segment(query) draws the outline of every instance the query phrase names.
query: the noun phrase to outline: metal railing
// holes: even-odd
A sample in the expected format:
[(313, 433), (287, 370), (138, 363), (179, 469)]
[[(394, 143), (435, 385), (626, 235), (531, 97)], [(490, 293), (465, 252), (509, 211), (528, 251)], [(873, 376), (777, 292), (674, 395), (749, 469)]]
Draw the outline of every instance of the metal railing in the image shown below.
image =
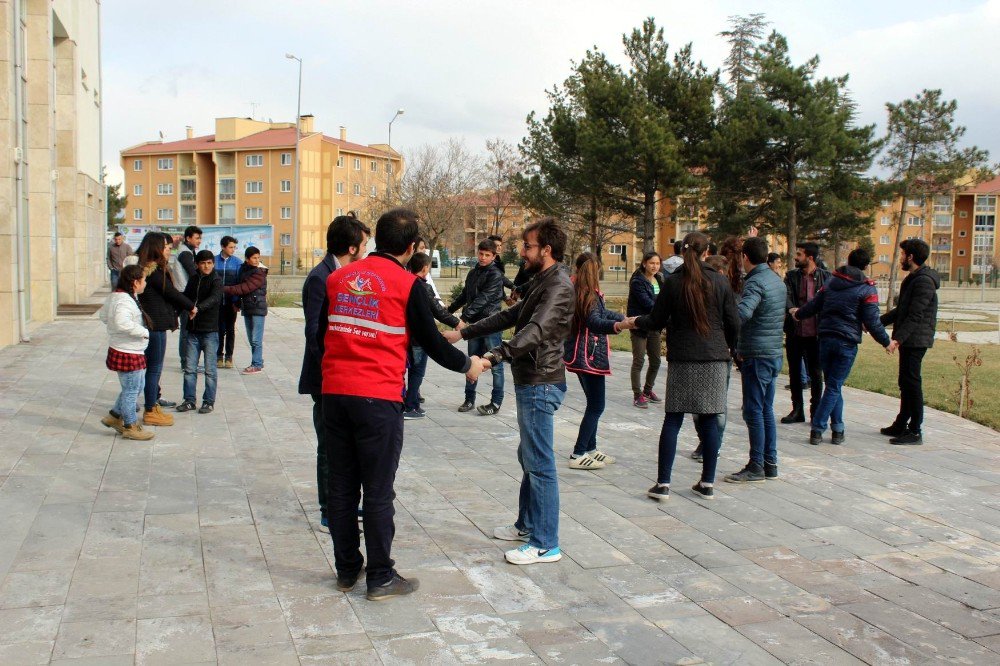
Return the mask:
[(236, 195), (234, 194), (236, 193), (219, 193), (218, 197), (220, 201), (221, 200), (234, 200)]
[(180, 195), (180, 199), (183, 201), (188, 201), (193, 200), (197, 197), (195, 192), (182, 192)]

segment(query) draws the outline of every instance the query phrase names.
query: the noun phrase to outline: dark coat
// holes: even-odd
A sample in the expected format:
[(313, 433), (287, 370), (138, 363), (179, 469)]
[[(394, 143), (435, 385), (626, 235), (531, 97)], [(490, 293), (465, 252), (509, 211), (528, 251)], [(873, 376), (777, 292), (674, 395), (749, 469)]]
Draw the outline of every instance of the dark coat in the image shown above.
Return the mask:
[(144, 267), (147, 282), (143, 293), (139, 295), (138, 300), (143, 311), (149, 318), (149, 331), (156, 331), (176, 330), (178, 326), (177, 312), (181, 310), (189, 312), (194, 308), (194, 304), (182, 293), (176, 290), (169, 275), (154, 262)]
[(925, 265), (917, 270), (909, 273), (901, 285), (897, 307), (881, 317), (882, 325), (893, 325), (892, 339), (898, 341), (901, 347), (929, 348), (933, 346), (936, 323), (938, 303), (937, 290), (940, 286), (940, 276), (933, 270)]
[[(628, 317), (652, 314), (657, 297), (654, 291), (652, 283), (645, 277), (641, 270), (636, 270), (630, 280), (626, 311)], [(654, 276), (660, 286), (660, 294), (662, 295), (665, 282), (665, 278), (662, 272), (657, 272)], [(647, 331), (642, 329), (633, 329), (632, 335), (645, 336)], [(659, 329), (655, 330), (658, 334)]]
[(219, 309), (223, 296), (222, 280), (214, 271), (207, 276), (199, 273), (190, 279), (184, 291), (184, 295), (198, 308), (198, 312), (194, 318), (188, 322), (187, 327), (189, 332), (217, 332), (219, 328)]
[(688, 362), (729, 361), (738, 341), (740, 329), (740, 319), (736, 306), (735, 296), (726, 278), (702, 261), (701, 268), (709, 284), (711, 296), (706, 308), (709, 327), (709, 334), (704, 336), (697, 332), (687, 311), (682, 289), (682, 281), (686, 268), (681, 266), (665, 280), (651, 314), (640, 316), (636, 322), (638, 327), (648, 331), (666, 328), (668, 361)]
[(475, 323), (500, 311), (503, 298), (503, 277), (495, 262), (483, 267), (478, 264), (467, 273), (462, 294), (447, 309), (452, 313), (464, 306), (460, 320), (469, 323)]
[(756, 266), (747, 274), (738, 304), (738, 309), (741, 322), (740, 337), (738, 348), (739, 354), (745, 358), (781, 358), (783, 354), (783, 327), (785, 315), (786, 295), (782, 280), (764, 263)]
[(431, 313), (436, 320), (452, 328), (456, 328), (460, 322), (459, 318), (449, 312), (437, 299), (433, 288), (429, 282), (424, 278), (418, 277), (418, 281), (427, 293), (430, 304)]
[(305, 335), (305, 344), (298, 388), (300, 394), (320, 395), (322, 391), (322, 378), (321, 367), (324, 349), (325, 337), (328, 326), (328, 315), (329, 305), (326, 286), (328, 277), (339, 267), (333, 254), (327, 253), (322, 261), (313, 268), (305, 279), (302, 289), (302, 304), (305, 321), (304, 331)]
[(819, 315), (818, 333), (822, 337), (834, 337), (857, 344), (862, 342), (862, 326), (864, 325), (875, 340), (884, 347), (889, 345), (890, 339), (879, 319), (878, 293), (874, 281), (870, 280), (860, 269), (844, 265), (832, 276), (814, 298), (797, 310), (796, 316), (802, 318)]
[(564, 359), (567, 371), (585, 374), (610, 375), (610, 343), (607, 335), (615, 334), (614, 324), (625, 319), (624, 315), (607, 309), (602, 294), (598, 293), (593, 306), (585, 322), (579, 325), (578, 330), (567, 339), (564, 346)]
[[(800, 293), (803, 270), (795, 268), (787, 271), (784, 280), (786, 291), (784, 330), (786, 334), (794, 335), (796, 330), (795, 322), (788, 313), (789, 309), (802, 307), (806, 304), (800, 301)], [(816, 294), (830, 279), (832, 274), (824, 268), (817, 267), (814, 274)]]
[(266, 316), (268, 311), (267, 298), (267, 269), (263, 267), (254, 267), (244, 261), (239, 270), (239, 281), (236, 285), (224, 287), (225, 295), (239, 298), (238, 305), (244, 315), (259, 316)]

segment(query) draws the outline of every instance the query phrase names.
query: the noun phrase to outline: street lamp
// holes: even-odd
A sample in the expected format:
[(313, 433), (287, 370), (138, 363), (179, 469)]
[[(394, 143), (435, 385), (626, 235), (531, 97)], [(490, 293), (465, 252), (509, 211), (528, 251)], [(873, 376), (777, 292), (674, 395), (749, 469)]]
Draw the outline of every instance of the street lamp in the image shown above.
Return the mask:
[(387, 205), (391, 205), (391, 172), (392, 168), (391, 161), (392, 154), (391, 143), (391, 131), (393, 122), (400, 116), (405, 113), (405, 108), (399, 108), (388, 124), (388, 150), (386, 170), (387, 176), (386, 197)]
[(294, 174), (295, 188), (293, 192), (292, 244), (292, 275), (296, 275), (298, 259), (298, 231), (300, 187), (300, 163), (299, 146), (301, 135), (301, 100), (302, 78), (302, 59), (290, 53), (286, 53), (285, 58), (298, 61), (298, 83), (297, 106), (295, 121), (296, 132), (295, 145), (295, 157)]

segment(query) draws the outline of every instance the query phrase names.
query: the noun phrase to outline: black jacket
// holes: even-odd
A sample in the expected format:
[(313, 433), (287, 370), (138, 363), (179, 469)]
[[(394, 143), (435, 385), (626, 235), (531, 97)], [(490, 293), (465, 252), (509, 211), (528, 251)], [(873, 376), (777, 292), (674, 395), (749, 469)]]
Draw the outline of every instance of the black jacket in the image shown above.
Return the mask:
[(936, 323), (938, 302), (937, 291), (940, 285), (940, 276), (933, 270), (925, 265), (909, 274), (901, 284), (897, 307), (881, 316), (882, 325), (892, 325), (893, 329), (891, 337), (905, 347), (928, 348), (933, 346)]
[[(628, 295), (626, 313), (628, 317), (647, 315), (652, 312), (657, 298), (652, 285), (640, 269), (635, 271), (630, 278), (629, 291)], [(662, 272), (658, 272), (653, 276), (659, 285), (661, 295), (665, 279)], [(632, 335), (645, 336), (647, 331), (642, 329), (633, 329)]]
[(564, 342), (568, 336), (573, 316), (575, 294), (566, 266), (557, 264), (536, 275), (528, 284), (521, 299), (515, 305), (488, 318), (463, 328), (461, 334), (465, 340), (505, 330), (513, 325), (515, 329), (513, 337), (490, 351), (502, 361), (510, 361), (514, 384), (525, 385), (556, 384), (565, 383)]
[(245, 261), (239, 268), (239, 281), (236, 285), (224, 287), (225, 295), (238, 297), (238, 306), (244, 315), (259, 316), (266, 316), (268, 311), (267, 298), (267, 269), (263, 267), (254, 267)]
[(891, 339), (880, 322), (877, 289), (874, 282), (868, 278), (861, 270), (850, 266), (842, 266), (830, 279), (814, 298), (797, 311), (796, 316), (804, 317), (819, 315), (818, 333), (820, 337), (835, 337), (857, 344), (862, 343), (862, 325), (866, 328), (875, 340), (884, 347), (889, 345)]
[(449, 327), (454, 328), (458, 326), (460, 322), (459, 318), (452, 314), (439, 303), (435, 295), (433, 287), (424, 278), (418, 277), (418, 282), (422, 285), (428, 296), (430, 303), (431, 314), (437, 320)]
[(666, 279), (651, 313), (637, 318), (637, 326), (648, 331), (666, 328), (668, 361), (693, 362), (728, 361), (739, 340), (740, 319), (734, 294), (727, 279), (706, 264), (701, 262), (702, 271), (709, 282), (713, 297), (707, 304), (709, 332), (705, 337), (696, 331), (687, 312), (682, 290), (682, 279), (685, 272), (684, 266), (680, 267)]
[(462, 294), (447, 308), (449, 312), (454, 312), (464, 305), (461, 320), (470, 323), (474, 323), (492, 315), (500, 310), (503, 297), (503, 276), (494, 262), (484, 267), (478, 264), (468, 272)]
[(190, 279), (184, 291), (184, 295), (198, 308), (198, 314), (187, 324), (189, 332), (217, 332), (219, 328), (219, 313), (223, 295), (222, 280), (214, 271), (207, 276), (199, 273)]
[(322, 392), (322, 380), (321, 367), (327, 328), (329, 304), (326, 289), (327, 279), (339, 267), (333, 254), (327, 253), (322, 261), (312, 269), (303, 283), (302, 292), (302, 304), (305, 321), (305, 344), (298, 388), (298, 393), (319, 396)]
[(500, 271), (504, 288), (514, 291), (515, 287), (514, 283), (506, 275), (505, 268), (505, 264), (499, 255), (495, 255), (494, 263)]
[[(787, 312), (793, 308), (799, 308), (805, 305), (806, 301), (800, 299), (800, 293), (803, 270), (795, 268), (787, 271), (784, 280), (786, 288), (786, 296), (785, 317), (783, 329), (785, 333), (794, 335), (796, 331), (795, 321)], [(819, 292), (822, 287), (830, 280), (831, 276), (830, 272), (824, 268), (817, 267), (814, 273), (815, 283), (815, 293)]]
[(195, 306), (184, 294), (176, 290), (168, 273), (161, 269), (154, 262), (144, 267), (144, 273), (147, 279), (146, 287), (138, 299), (142, 309), (149, 318), (149, 331), (156, 331), (176, 330), (178, 326), (177, 311), (182, 310), (189, 312)]

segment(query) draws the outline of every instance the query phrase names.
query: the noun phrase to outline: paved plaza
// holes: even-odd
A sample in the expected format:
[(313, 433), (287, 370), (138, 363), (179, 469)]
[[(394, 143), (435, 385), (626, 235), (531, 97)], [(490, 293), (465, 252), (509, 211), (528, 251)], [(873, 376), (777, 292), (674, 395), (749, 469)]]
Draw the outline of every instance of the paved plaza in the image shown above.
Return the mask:
[[(1000, 433), (929, 409), (923, 447), (892, 447), (876, 431), (896, 414), (893, 398), (847, 390), (847, 446), (809, 446), (807, 425), (779, 426), (780, 480), (746, 485), (717, 484), (716, 500), (707, 504), (690, 496), (698, 465), (686, 457), (693, 447), (693, 428), (686, 422), (670, 500), (659, 505), (643, 495), (654, 480), (661, 410), (635, 410), (627, 387), (629, 355), (616, 354), (599, 441), (619, 462), (592, 473), (566, 467), (584, 404), (575, 377), (555, 423), (560, 478), (562, 562), (519, 568), (505, 563), (491, 528), (514, 520), (520, 473), (515, 454), (518, 439), (512, 394), (496, 418), (457, 413), (464, 379), (431, 365), (424, 389), (428, 419), (406, 423), (406, 440), (398, 476), (395, 555), (400, 573), (422, 580), (414, 596), (377, 603), (365, 601), (363, 581), (349, 595), (335, 591), (330, 538), (318, 531), (311, 401), (296, 393), (303, 341), (297, 312), (280, 309), (267, 318), (264, 373), (252, 377), (220, 370), (218, 409), (211, 415), (177, 414), (175, 427), (158, 429), (152, 443), (125, 442), (98, 422), (119, 391), (116, 376), (104, 368), (106, 333), (96, 318), (63, 319), (35, 331), (32, 343), (0, 349), (0, 664), (293, 664), (608, 663), (651, 664), (852, 664), (1000, 664)], [(719, 475), (742, 467), (747, 449), (737, 379), (730, 392), (730, 416)], [(172, 334), (163, 386), (166, 397), (179, 400), (181, 378)], [(241, 321), (236, 356), (237, 368), (250, 361)], [(776, 413), (788, 410), (788, 392), (779, 391)], [(489, 373), (479, 387), (482, 401), (488, 396)]]

